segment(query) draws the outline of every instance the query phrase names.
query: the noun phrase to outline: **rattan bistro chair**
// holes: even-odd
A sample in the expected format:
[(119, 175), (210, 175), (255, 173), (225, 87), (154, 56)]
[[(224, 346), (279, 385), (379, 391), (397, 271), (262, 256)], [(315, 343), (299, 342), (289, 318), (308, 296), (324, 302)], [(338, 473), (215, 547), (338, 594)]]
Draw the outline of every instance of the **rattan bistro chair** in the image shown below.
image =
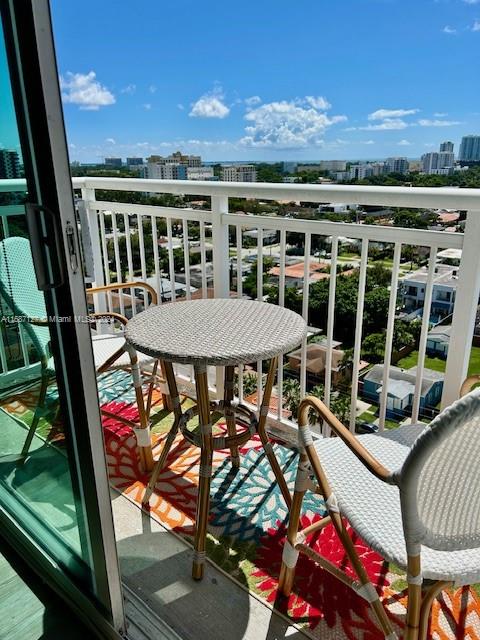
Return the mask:
[[(389, 562), (393, 562), (407, 571), (408, 593), (405, 638), (411, 640), (426, 638), (431, 605), (441, 590), (451, 585), (467, 585), (480, 581), (480, 388), (469, 392), (480, 380), (480, 376), (472, 376), (461, 388), (462, 397), (439, 415), (430, 424), (406, 425), (395, 430), (356, 437), (346, 429), (320, 400), (310, 397), (303, 400), (299, 412), (300, 455), (280, 578), (280, 589), (286, 595), (291, 592), (298, 553), (304, 553), (353, 589), (370, 603), (387, 638), (397, 638), (376, 591), (369, 580), (341, 517), (346, 518), (359, 536)], [(328, 524), (332, 523), (357, 575), (356, 581), (304, 544), (306, 535)], [(303, 495), (311, 488), (324, 497), (328, 514), (321, 520), (302, 531), (298, 531)], [(308, 425), (309, 409), (316, 411), (330, 426), (337, 437), (313, 441)], [(313, 487), (311, 477), (318, 486)]]
[[(40, 388), (38, 400), (33, 419), (20, 455), (20, 459), (25, 459), (29, 451), (35, 432), (44, 409), (48, 386), (55, 376), (53, 359), (50, 349), (50, 332), (47, 319), (43, 293), (37, 288), (36, 279), (29, 240), (22, 237), (10, 237), (0, 242), (0, 299), (10, 312), (25, 319), (24, 327), (36, 355), (40, 361)], [(111, 368), (122, 368), (129, 369), (131, 365), (130, 357), (125, 347), (125, 340), (122, 333), (100, 334), (92, 336), (92, 342), (96, 374), (102, 373)], [(99, 294), (115, 290), (120, 291), (126, 289), (144, 289), (149, 293), (152, 305), (157, 303), (156, 291), (148, 284), (141, 282), (118, 283), (87, 289), (87, 295)], [(138, 362), (143, 371), (149, 368), (147, 406), (147, 413), (149, 413), (152, 399), (153, 388), (157, 378), (158, 360), (147, 355), (138, 353)], [(126, 326), (127, 318), (118, 313), (106, 311), (91, 314), (90, 319), (98, 321), (108, 319)], [(26, 368), (18, 373), (16, 385), (26, 387), (38, 383), (38, 374), (33, 378), (30, 370)], [(146, 448), (139, 448), (142, 466), (150, 469), (153, 465), (153, 458)], [(102, 413), (122, 422), (122, 417), (110, 413), (102, 407)], [(161, 381), (161, 387), (165, 403), (169, 405), (166, 388)], [(125, 420), (130, 426), (132, 422)]]

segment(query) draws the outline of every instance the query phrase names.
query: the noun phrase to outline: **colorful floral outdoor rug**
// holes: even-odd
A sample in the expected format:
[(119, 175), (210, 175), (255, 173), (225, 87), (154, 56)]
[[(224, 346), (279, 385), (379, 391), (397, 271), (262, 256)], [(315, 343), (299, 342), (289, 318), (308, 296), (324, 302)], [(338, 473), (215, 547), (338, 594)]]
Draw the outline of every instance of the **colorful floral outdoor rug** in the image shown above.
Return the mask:
[[(314, 638), (326, 639), (377, 640), (383, 637), (368, 604), (332, 576), (301, 555), (297, 567), (293, 593), (288, 599), (280, 597), (277, 590), (287, 511), (258, 438), (254, 438), (241, 449), (241, 469), (236, 473), (232, 472), (228, 451), (215, 452), (207, 554), (212, 561), (258, 597), (277, 609)], [(190, 541), (193, 535), (200, 451), (178, 435), (150, 502), (150, 514), (166, 527)], [(148, 477), (139, 470), (134, 436), (130, 428), (112, 418), (103, 419), (110, 482), (113, 487), (140, 506)], [(432, 611), (430, 637), (439, 640), (466, 638), (480, 640), (480, 590), (475, 587), (445, 591), (435, 603)], [(357, 536), (352, 534), (358, 551), (373, 583), (380, 592), (398, 634), (402, 636), (406, 602), (406, 584), (404, 572), (386, 563)], [(124, 417), (133, 418), (137, 416), (130, 376), (122, 371), (106, 373), (99, 381), (100, 402), (106, 409)], [(328, 527), (309, 539), (310, 544), (323, 555), (353, 575), (332, 527)], [(165, 435), (172, 423), (172, 416), (163, 410), (159, 394), (154, 394), (154, 456), (158, 456)], [(292, 487), (296, 468), (296, 452), (275, 442), (274, 449), (288, 483)], [(36, 398), (31, 393), (17, 398), (5, 408), (29, 423)], [(319, 499), (307, 494), (304, 503), (302, 527), (321, 517), (323, 506)], [(48, 431), (47, 419), (40, 424), (40, 431), (47, 439), (62, 440), (57, 426)], [(220, 419), (215, 427), (221, 432), (226, 427)], [(49, 397), (53, 414), (54, 389)], [(192, 401), (185, 399), (186, 407)]]

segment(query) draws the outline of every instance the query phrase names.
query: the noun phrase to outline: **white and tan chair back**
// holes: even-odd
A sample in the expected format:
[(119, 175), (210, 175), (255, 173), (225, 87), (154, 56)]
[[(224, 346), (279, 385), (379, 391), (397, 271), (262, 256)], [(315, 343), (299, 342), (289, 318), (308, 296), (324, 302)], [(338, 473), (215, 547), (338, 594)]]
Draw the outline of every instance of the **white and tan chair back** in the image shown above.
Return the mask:
[(480, 547), (480, 389), (476, 389), (453, 404), (436, 417), (416, 440), (397, 477), (400, 490), (403, 522), (408, 553), (413, 556), (419, 554), (421, 544), (437, 550), (451, 551)]

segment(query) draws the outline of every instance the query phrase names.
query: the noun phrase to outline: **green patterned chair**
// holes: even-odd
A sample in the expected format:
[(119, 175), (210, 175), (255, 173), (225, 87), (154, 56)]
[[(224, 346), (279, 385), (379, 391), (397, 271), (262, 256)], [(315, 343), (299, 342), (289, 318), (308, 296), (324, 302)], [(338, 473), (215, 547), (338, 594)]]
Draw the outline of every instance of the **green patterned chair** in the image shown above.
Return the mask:
[[(36, 429), (44, 411), (48, 385), (55, 379), (55, 369), (50, 343), (50, 330), (48, 324), (43, 292), (38, 290), (29, 239), (21, 237), (11, 237), (0, 241), (0, 305), (11, 314), (25, 318), (23, 326), (31, 344), (31, 348), (40, 364), (40, 389), (36, 409), (20, 457), (23, 461), (28, 454)], [(93, 352), (96, 372), (101, 373), (112, 367), (129, 369), (130, 358), (124, 347), (125, 343), (122, 332), (115, 334), (99, 334), (92, 337)], [(150, 295), (152, 305), (157, 303), (156, 291), (146, 283), (138, 282), (112, 284), (86, 290), (90, 295), (115, 290), (144, 288)], [(151, 368), (151, 373), (148, 394), (148, 408), (151, 404), (153, 388), (156, 379), (158, 360), (139, 353), (139, 361), (142, 368)], [(15, 385), (24, 388), (38, 384), (38, 373), (32, 374), (31, 368), (18, 369)], [(127, 320), (123, 315), (113, 312), (91, 313), (92, 320), (100, 320), (106, 317), (125, 326)], [(164, 402), (168, 403), (168, 399), (164, 397)], [(102, 412), (111, 416), (106, 410)]]

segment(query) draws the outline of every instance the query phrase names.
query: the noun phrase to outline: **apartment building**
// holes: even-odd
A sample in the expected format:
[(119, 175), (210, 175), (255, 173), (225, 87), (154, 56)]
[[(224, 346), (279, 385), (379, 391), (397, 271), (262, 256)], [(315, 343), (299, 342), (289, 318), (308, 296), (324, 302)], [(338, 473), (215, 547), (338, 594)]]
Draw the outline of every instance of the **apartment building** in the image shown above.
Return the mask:
[[(381, 175), (386, 172), (386, 167), (385, 163), (381, 162), (376, 162), (374, 163), (363, 163), (352, 165), (348, 173), (348, 177), (342, 179), (348, 179), (352, 180), (359, 179), (363, 179), (368, 177), (373, 176)], [(336, 174), (338, 175), (344, 175), (342, 171)], [(339, 179), (337, 176), (337, 180)]]
[(213, 167), (199, 166), (197, 167), (187, 167), (187, 180), (213, 180), (215, 179)]
[(20, 177), (20, 169), (19, 156), (17, 152), (13, 150), (0, 149), (0, 178), (9, 179), (15, 179)]
[(105, 166), (116, 167), (122, 167), (122, 158), (118, 157), (105, 157), (104, 162)]
[(248, 164), (246, 165), (223, 165), (221, 172), (221, 180), (227, 182), (257, 182), (257, 172), (255, 166), (256, 165)]
[(455, 161), (454, 150), (454, 146), (452, 142), (444, 142), (440, 144), (440, 152), (430, 152), (423, 155), (421, 159), (423, 173), (431, 175), (448, 175), (453, 173)]
[(187, 171), (188, 169), (185, 165), (175, 164), (147, 163), (143, 170), (144, 177), (150, 179), (175, 180), (187, 180)]
[(454, 163), (455, 161), (453, 152), (430, 152), (422, 156), (422, 167), (423, 173), (430, 175), (448, 175), (454, 172)]
[(469, 135), (462, 137), (459, 153), (458, 161), (475, 162), (480, 161), (480, 136), (476, 135)]
[(440, 152), (444, 152), (453, 153), (454, 151), (454, 143), (450, 141), (445, 141), (440, 144)]
[(406, 157), (388, 157), (385, 162), (385, 173), (397, 173), (404, 174), (408, 173), (409, 169), (409, 163)]
[(170, 164), (177, 165), (181, 165), (187, 167), (201, 167), (202, 163), (201, 156), (183, 154), (179, 151), (176, 151), (168, 156), (152, 155), (146, 159), (147, 164), (155, 164), (166, 165)]

